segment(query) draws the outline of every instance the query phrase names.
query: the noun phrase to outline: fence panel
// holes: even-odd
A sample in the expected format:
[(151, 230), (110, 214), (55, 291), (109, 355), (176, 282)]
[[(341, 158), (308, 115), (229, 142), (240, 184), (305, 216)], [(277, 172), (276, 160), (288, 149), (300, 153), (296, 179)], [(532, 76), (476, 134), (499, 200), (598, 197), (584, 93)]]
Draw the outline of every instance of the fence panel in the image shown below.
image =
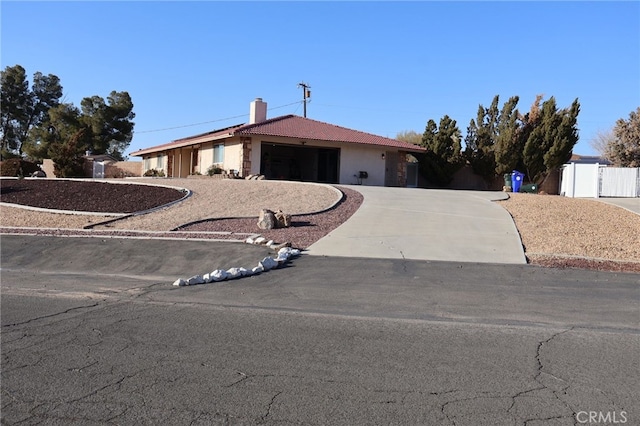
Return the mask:
[(607, 167), (600, 168), (600, 188), (599, 195), (603, 197), (636, 197), (640, 196), (639, 180), (640, 178), (640, 168), (629, 168)]

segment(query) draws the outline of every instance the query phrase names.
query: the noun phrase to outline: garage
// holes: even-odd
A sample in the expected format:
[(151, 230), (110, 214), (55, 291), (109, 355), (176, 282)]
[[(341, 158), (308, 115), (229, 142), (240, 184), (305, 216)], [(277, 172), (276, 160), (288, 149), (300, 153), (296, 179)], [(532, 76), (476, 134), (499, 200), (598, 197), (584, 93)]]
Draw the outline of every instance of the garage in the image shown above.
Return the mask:
[(307, 146), (298, 146), (266, 142), (261, 143), (261, 173), (268, 179), (292, 180), (327, 183), (339, 183), (340, 148), (331, 148)]

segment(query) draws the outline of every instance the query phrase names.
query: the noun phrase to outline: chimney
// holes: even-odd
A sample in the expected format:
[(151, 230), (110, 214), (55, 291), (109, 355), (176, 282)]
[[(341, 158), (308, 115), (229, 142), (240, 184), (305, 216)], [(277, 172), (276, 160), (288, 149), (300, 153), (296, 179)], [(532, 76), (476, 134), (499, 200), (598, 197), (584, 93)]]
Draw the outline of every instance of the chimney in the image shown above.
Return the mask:
[(249, 124), (253, 124), (261, 122), (266, 120), (267, 106), (266, 102), (262, 102), (262, 98), (257, 98), (251, 102), (250, 107), (250, 117)]

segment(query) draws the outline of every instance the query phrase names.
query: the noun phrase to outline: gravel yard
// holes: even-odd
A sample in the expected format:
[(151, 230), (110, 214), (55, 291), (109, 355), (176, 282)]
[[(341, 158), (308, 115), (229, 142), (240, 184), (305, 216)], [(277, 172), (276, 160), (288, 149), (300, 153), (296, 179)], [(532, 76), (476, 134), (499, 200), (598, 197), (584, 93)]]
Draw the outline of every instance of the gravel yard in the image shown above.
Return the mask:
[(551, 266), (570, 266), (594, 269), (619, 270), (640, 272), (640, 216), (622, 208), (589, 199), (569, 198), (560, 196), (511, 193), (509, 199), (497, 202), (508, 211), (514, 219), (522, 240), (526, 255), (530, 263)]
[[(126, 179), (130, 183), (162, 184), (192, 190), (192, 195), (187, 199), (149, 214), (134, 216), (107, 223), (113, 217), (98, 215), (71, 215), (28, 210), (2, 205), (0, 214), (2, 232), (32, 232), (16, 230), (15, 227), (54, 229), (40, 233), (69, 234), (86, 227), (93, 228), (81, 232), (102, 235), (139, 235), (150, 232), (157, 236), (173, 236), (181, 238), (213, 238), (242, 239), (242, 234), (259, 233), (277, 242), (289, 241), (299, 248), (306, 248), (350, 217), (362, 203), (362, 195), (352, 189), (322, 185), (277, 181), (253, 181), (226, 179), (142, 179)], [(529, 262), (543, 266), (570, 267), (633, 272), (640, 272), (640, 216), (623, 209), (593, 200), (517, 193), (509, 195), (511, 199), (497, 202), (512, 215), (521, 237)], [(291, 228), (261, 231), (255, 225), (258, 213), (264, 207), (294, 215)], [(140, 205), (148, 209), (154, 198), (158, 204), (170, 193), (146, 191)], [(124, 206), (111, 199), (113, 213), (124, 212)], [(2, 201), (6, 202), (11, 190), (2, 193)], [(222, 237), (219, 232), (232, 233)], [(102, 198), (109, 198), (102, 192)]]

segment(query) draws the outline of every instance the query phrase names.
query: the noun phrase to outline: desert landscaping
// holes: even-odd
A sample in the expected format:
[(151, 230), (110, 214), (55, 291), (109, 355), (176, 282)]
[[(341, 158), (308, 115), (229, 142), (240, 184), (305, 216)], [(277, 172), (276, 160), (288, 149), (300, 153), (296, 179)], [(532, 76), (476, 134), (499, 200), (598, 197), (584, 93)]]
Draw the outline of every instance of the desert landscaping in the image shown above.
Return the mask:
[[(355, 187), (334, 186), (278, 181), (250, 181), (239, 179), (140, 179), (119, 180), (120, 185), (105, 185), (93, 182), (93, 187), (85, 185), (86, 192), (77, 193), (77, 185), (89, 182), (55, 181), (60, 189), (43, 191), (19, 189), (17, 180), (2, 179), (1, 233), (8, 233), (130, 235), (188, 238), (244, 239), (251, 234), (259, 234), (274, 241), (291, 242), (294, 247), (306, 248), (348, 219), (364, 200)], [(640, 215), (596, 200), (567, 198), (561, 196), (515, 193), (507, 200), (497, 202), (511, 214), (521, 237), (529, 263), (552, 267), (570, 267), (627, 272), (640, 272)], [(9, 206), (16, 203), (48, 209), (80, 210), (130, 214), (132, 203), (144, 210), (181, 199), (186, 193), (181, 188), (190, 190), (185, 199), (147, 214), (120, 217), (104, 214), (67, 214)], [(282, 211), (292, 215), (292, 225), (288, 228), (261, 231), (256, 225), (257, 213), (264, 208)], [(159, 184), (175, 187), (171, 189), (146, 186), (144, 191), (132, 191), (130, 183)], [(22, 180), (42, 183), (54, 180)], [(68, 186), (67, 190), (61, 190), (62, 185)]]

